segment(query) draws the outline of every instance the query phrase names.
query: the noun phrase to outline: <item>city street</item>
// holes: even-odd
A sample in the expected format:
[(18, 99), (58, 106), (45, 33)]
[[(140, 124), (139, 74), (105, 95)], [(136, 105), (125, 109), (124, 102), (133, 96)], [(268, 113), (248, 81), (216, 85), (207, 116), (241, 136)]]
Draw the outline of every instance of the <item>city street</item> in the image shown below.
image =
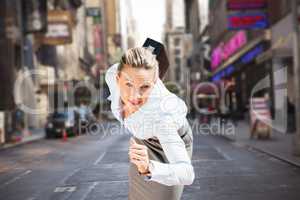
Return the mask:
[[(106, 200), (111, 199), (126, 200), (127, 196), (128, 179), (127, 175), (128, 165), (128, 142), (130, 137), (117, 128), (114, 122), (102, 124), (104, 128), (112, 128), (110, 134), (103, 135), (103, 133), (69, 138), (65, 143), (61, 140), (42, 140), (12, 148), (0, 150), (0, 199), (11, 200), (44, 200), (48, 199), (59, 200), (67, 199), (78, 200), (90, 200), (97, 199)], [(268, 156), (242, 146), (234, 145), (228, 140), (220, 136), (213, 136), (197, 135), (194, 131), (194, 144), (193, 163), (196, 174), (196, 178), (193, 184), (185, 187), (182, 199), (187, 200), (193, 199), (220, 200), (246, 200), (250, 199), (279, 200), (283, 199), (298, 200), (300, 196), (300, 169)]]
[[(300, 200), (300, 0), (90, 0), (2, 0), (0, 7), (0, 200), (204, 200)], [(130, 141), (130, 136), (147, 139), (142, 147)], [(138, 173), (153, 177), (158, 183), (144, 183)], [(181, 138), (185, 144), (187, 153), (182, 145), (177, 145)], [(177, 131), (180, 137), (171, 135)], [(194, 136), (192, 141), (191, 130)]]

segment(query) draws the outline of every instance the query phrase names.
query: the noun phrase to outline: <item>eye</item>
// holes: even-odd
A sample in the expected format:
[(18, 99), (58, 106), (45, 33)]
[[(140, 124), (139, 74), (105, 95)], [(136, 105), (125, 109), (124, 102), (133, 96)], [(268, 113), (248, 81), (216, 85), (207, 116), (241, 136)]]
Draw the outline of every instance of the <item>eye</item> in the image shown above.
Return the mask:
[(148, 85), (145, 85), (141, 86), (141, 88), (142, 90), (146, 90), (150, 88), (150, 86)]
[(126, 82), (126, 86), (131, 87), (132, 87), (132, 84), (130, 82)]

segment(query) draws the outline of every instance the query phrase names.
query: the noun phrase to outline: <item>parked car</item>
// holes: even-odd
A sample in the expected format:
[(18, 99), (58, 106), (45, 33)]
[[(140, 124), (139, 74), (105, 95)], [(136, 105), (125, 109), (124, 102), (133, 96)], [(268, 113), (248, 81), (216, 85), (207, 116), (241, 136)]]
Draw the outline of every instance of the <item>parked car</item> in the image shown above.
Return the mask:
[(68, 111), (62, 112), (55, 112), (49, 115), (47, 119), (47, 122), (45, 126), (46, 137), (49, 138), (63, 137), (63, 132), (66, 131), (68, 137), (69, 136), (74, 136), (78, 134), (78, 125), (76, 122), (76, 117), (77, 119), (76, 113), (74, 110), (70, 109)]

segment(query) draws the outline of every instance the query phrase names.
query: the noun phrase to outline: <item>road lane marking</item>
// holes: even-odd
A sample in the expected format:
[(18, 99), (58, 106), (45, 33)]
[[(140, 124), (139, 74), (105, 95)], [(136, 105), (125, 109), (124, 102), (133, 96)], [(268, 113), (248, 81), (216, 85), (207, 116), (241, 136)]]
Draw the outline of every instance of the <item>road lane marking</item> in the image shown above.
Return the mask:
[(92, 191), (93, 189), (94, 191), (94, 189), (99, 183), (100, 182), (95, 182), (90, 186), (89, 187), (86, 193), (84, 193), (84, 194), (80, 200), (85, 200)]
[(98, 165), (103, 158), (106, 153), (105, 150), (97, 159), (94, 163), (94, 165)]
[(69, 192), (71, 193), (76, 191), (77, 187), (75, 186), (67, 186), (63, 187), (56, 187), (54, 191), (54, 193), (58, 193)]
[(230, 156), (223, 151), (218, 147), (215, 147), (215, 148), (219, 154), (221, 154), (226, 160), (231, 161), (233, 160)]
[(33, 172), (30, 170), (28, 170), (24, 172), (8, 181), (3, 184), (0, 188), (0, 189), (11, 184), (12, 184), (23, 177)]
[(61, 181), (62, 186), (64, 184), (65, 184), (66, 181), (75, 174), (81, 170), (81, 168), (77, 168), (74, 170)]

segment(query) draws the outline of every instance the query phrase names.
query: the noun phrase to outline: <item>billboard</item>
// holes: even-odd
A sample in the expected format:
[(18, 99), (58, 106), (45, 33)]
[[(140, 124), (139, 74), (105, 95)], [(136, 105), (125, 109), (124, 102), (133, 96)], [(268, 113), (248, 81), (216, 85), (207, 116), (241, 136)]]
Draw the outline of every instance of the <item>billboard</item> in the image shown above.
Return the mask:
[(268, 17), (266, 13), (263, 11), (259, 11), (261, 12), (249, 13), (245, 13), (237, 12), (239, 13), (230, 14), (228, 17), (228, 29), (231, 30), (240, 30), (261, 29), (265, 29), (269, 27)]
[(259, 9), (263, 9), (267, 7), (267, 0), (228, 0), (227, 3), (227, 9), (230, 10), (242, 10)]
[(42, 38), (42, 42), (43, 44), (54, 45), (61, 45), (68, 44), (72, 43), (72, 20), (71, 13), (68, 11), (54, 10), (48, 12), (48, 29), (46, 33)]

